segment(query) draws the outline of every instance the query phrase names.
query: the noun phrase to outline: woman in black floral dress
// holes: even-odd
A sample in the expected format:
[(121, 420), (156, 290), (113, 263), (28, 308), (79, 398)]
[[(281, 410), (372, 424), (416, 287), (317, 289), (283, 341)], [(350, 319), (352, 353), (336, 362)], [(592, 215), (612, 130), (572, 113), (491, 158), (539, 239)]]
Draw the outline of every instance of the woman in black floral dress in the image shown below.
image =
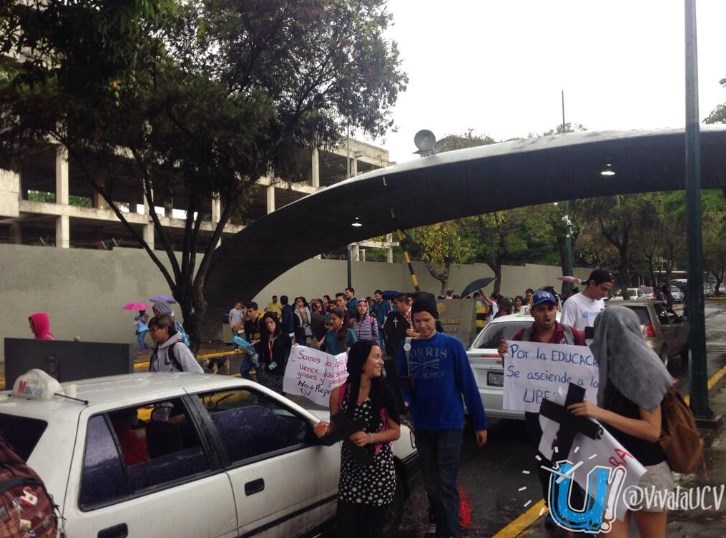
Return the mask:
[[(400, 437), (400, 422), (395, 396), (383, 377), (383, 358), (381, 348), (370, 340), (360, 340), (351, 346), (348, 355), (347, 369), (349, 374), (346, 383), (332, 391), (330, 399), (331, 418), (341, 412), (345, 419), (336, 420), (336, 424), (347, 422), (353, 423), (355, 431), (344, 440), (341, 453), (341, 468), (339, 486), (337, 525), (340, 535), (348, 537), (380, 537), (385, 520), (386, 509), (394, 499), (396, 480), (391, 442)], [(321, 422), (315, 426), (316, 434), (321, 437), (332, 432), (335, 427)]]

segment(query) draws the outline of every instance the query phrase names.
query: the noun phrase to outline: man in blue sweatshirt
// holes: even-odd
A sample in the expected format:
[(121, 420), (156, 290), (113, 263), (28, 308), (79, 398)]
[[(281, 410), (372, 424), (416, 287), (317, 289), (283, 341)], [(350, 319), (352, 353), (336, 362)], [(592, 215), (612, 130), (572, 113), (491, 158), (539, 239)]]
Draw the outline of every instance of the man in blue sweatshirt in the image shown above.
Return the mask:
[(404, 388), (404, 399), (410, 408), (416, 433), (416, 443), (420, 458), (424, 481), (436, 526), (436, 538), (459, 538), (461, 534), (458, 511), (459, 497), (456, 486), (460, 457), (461, 440), (464, 423), (464, 410), (462, 396), (472, 422), (478, 446), (483, 447), (487, 440), (487, 427), (485, 413), (472, 370), (462, 343), (454, 337), (436, 331), (436, 322), (438, 315), (435, 298), (430, 294), (421, 294), (414, 302), (412, 308), (412, 320), (418, 336), (399, 347), (396, 359), (399, 376), (410, 380), (410, 385)]

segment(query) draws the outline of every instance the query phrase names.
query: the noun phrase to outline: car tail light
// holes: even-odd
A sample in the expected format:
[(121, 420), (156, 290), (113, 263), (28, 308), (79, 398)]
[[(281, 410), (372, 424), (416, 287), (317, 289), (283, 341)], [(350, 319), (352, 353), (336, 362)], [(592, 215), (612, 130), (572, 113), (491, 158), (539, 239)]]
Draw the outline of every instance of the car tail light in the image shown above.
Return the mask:
[(652, 338), (656, 337), (656, 333), (653, 324), (650, 324), (650, 323), (645, 325), (643, 329), (643, 333), (646, 338)]

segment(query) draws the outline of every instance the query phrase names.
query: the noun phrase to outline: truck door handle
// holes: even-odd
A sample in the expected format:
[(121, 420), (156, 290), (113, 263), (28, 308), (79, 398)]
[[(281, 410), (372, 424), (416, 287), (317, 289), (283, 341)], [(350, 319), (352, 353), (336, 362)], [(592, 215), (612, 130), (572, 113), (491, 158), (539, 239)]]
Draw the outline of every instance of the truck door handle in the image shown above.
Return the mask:
[(126, 538), (128, 535), (128, 529), (127, 524), (123, 523), (117, 525), (100, 530), (97, 535), (98, 538)]
[(245, 484), (244, 489), (245, 487), (245, 494), (248, 496), (258, 493), (264, 490), (265, 487), (264, 480), (261, 478), (249, 482)]

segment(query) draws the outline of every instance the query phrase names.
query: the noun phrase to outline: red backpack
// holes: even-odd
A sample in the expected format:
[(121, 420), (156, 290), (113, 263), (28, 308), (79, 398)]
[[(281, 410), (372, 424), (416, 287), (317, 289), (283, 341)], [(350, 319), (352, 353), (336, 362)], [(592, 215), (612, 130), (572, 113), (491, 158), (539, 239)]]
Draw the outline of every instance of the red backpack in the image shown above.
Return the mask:
[(31, 536), (39, 538), (56, 538), (58, 534), (58, 526), (57, 507), (38, 475), (14, 452), (4, 440), (0, 437), (0, 538), (27, 538)]

